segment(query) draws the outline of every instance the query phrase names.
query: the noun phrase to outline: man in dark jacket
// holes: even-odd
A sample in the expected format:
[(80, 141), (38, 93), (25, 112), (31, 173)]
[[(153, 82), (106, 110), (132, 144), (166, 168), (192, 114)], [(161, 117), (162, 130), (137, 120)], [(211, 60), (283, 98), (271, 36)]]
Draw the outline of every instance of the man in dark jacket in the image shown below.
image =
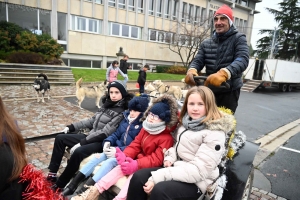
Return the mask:
[(146, 78), (147, 74), (146, 76), (146, 71), (149, 70), (149, 65), (146, 65), (142, 68), (144, 69), (140, 69), (138, 78), (137, 82), (139, 83), (139, 90), (140, 94), (144, 93), (144, 87), (146, 82)]
[[(196, 85), (192, 76), (198, 76), (198, 72), (202, 70), (205, 65), (206, 67), (206, 73), (208, 76), (204, 84), (207, 86), (216, 86), (212, 89), (215, 95), (218, 107), (223, 106), (230, 109), (235, 112), (238, 105), (238, 101), (240, 93), (240, 89), (243, 85), (242, 80), (242, 73), (247, 68), (249, 60), (249, 52), (245, 34), (239, 33), (233, 25), (233, 17), (231, 8), (226, 5), (222, 5), (216, 12), (214, 16), (214, 24), (215, 30), (211, 38), (204, 41), (201, 45), (195, 58), (190, 65), (185, 78), (185, 82), (190, 85)], [(226, 81), (230, 85), (230, 89), (220, 88), (216, 88)]]
[(125, 54), (123, 58), (123, 59), (120, 60), (120, 65), (119, 67), (122, 72), (127, 76), (127, 81), (125, 78), (124, 83), (126, 84), (128, 80), (127, 69), (131, 69), (130, 68), (127, 62), (127, 61), (129, 57), (129, 56)]

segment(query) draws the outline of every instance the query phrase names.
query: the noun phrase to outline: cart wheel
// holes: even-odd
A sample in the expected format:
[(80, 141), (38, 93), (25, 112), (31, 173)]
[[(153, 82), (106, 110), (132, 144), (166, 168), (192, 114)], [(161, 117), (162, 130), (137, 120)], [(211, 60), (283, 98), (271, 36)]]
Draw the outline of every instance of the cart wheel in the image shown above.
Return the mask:
[(245, 189), (243, 195), (242, 200), (250, 200), (250, 197), (252, 189), (254, 176), (254, 169), (252, 165), (251, 170), (249, 176), (246, 183)]
[(287, 91), (290, 92), (292, 91), (292, 85), (288, 85), (287, 87)]
[(281, 84), (280, 83), (279, 88), (282, 92), (286, 92), (288, 87), (287, 88), (287, 84)]

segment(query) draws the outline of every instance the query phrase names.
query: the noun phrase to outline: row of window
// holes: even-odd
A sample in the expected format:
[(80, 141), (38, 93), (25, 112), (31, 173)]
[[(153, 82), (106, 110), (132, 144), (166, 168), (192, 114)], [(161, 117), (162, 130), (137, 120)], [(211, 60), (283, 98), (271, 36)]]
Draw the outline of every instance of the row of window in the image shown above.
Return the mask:
[(190, 46), (194, 44), (192, 43), (196, 43), (200, 40), (198, 39), (200, 38), (192, 36), (188, 35), (179, 35), (171, 32), (167, 32), (155, 30), (149, 30), (149, 36), (148, 40), (158, 42), (164, 43), (175, 44), (186, 46)]
[[(64, 60), (65, 65), (72, 67), (89, 68), (101, 68), (102, 62), (101, 60), (90, 60), (74, 59), (62, 58), (63, 62)], [(131, 70), (139, 70), (140, 68), (140, 64), (136, 63), (127, 63), (131, 66)], [(107, 66), (106, 67), (108, 68), (112, 62), (107, 62)]]

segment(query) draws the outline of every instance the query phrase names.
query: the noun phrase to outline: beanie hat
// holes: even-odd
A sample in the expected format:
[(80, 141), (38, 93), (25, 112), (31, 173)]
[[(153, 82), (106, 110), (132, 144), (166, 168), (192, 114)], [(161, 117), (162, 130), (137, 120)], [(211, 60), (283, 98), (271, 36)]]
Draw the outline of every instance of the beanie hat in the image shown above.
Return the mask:
[(169, 122), (171, 118), (171, 114), (170, 107), (167, 100), (166, 101), (165, 99), (160, 102), (155, 103), (150, 109), (150, 112), (156, 115), (158, 115), (161, 120), (166, 122), (167, 123)]
[(134, 97), (133, 99), (129, 101), (128, 106), (129, 110), (132, 110), (140, 112), (145, 112), (148, 107), (149, 101), (148, 95), (142, 94), (144, 95)]
[(227, 17), (229, 21), (230, 27), (233, 23), (233, 14), (232, 9), (228, 6), (224, 4), (224, 5), (219, 8), (215, 13), (214, 17), (218, 15), (223, 15)]
[(108, 85), (107, 89), (108, 87), (108, 94), (111, 87), (113, 87), (117, 88), (120, 92), (122, 96), (123, 99), (127, 94), (126, 87), (127, 86), (124, 86), (122, 82), (117, 80), (116, 80), (112, 82)]

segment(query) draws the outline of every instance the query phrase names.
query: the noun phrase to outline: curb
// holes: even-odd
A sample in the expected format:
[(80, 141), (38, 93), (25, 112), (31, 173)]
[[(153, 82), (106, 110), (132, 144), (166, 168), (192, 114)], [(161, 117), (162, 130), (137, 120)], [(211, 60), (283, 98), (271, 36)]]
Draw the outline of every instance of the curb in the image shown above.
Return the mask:
[(260, 145), (259, 149), (257, 153), (253, 162), (254, 167), (258, 168), (260, 164), (268, 157), (274, 152), (288, 140), (295, 135), (300, 132), (300, 119), (298, 119), (275, 130), (267, 134), (261, 138), (253, 142), (260, 144)]

